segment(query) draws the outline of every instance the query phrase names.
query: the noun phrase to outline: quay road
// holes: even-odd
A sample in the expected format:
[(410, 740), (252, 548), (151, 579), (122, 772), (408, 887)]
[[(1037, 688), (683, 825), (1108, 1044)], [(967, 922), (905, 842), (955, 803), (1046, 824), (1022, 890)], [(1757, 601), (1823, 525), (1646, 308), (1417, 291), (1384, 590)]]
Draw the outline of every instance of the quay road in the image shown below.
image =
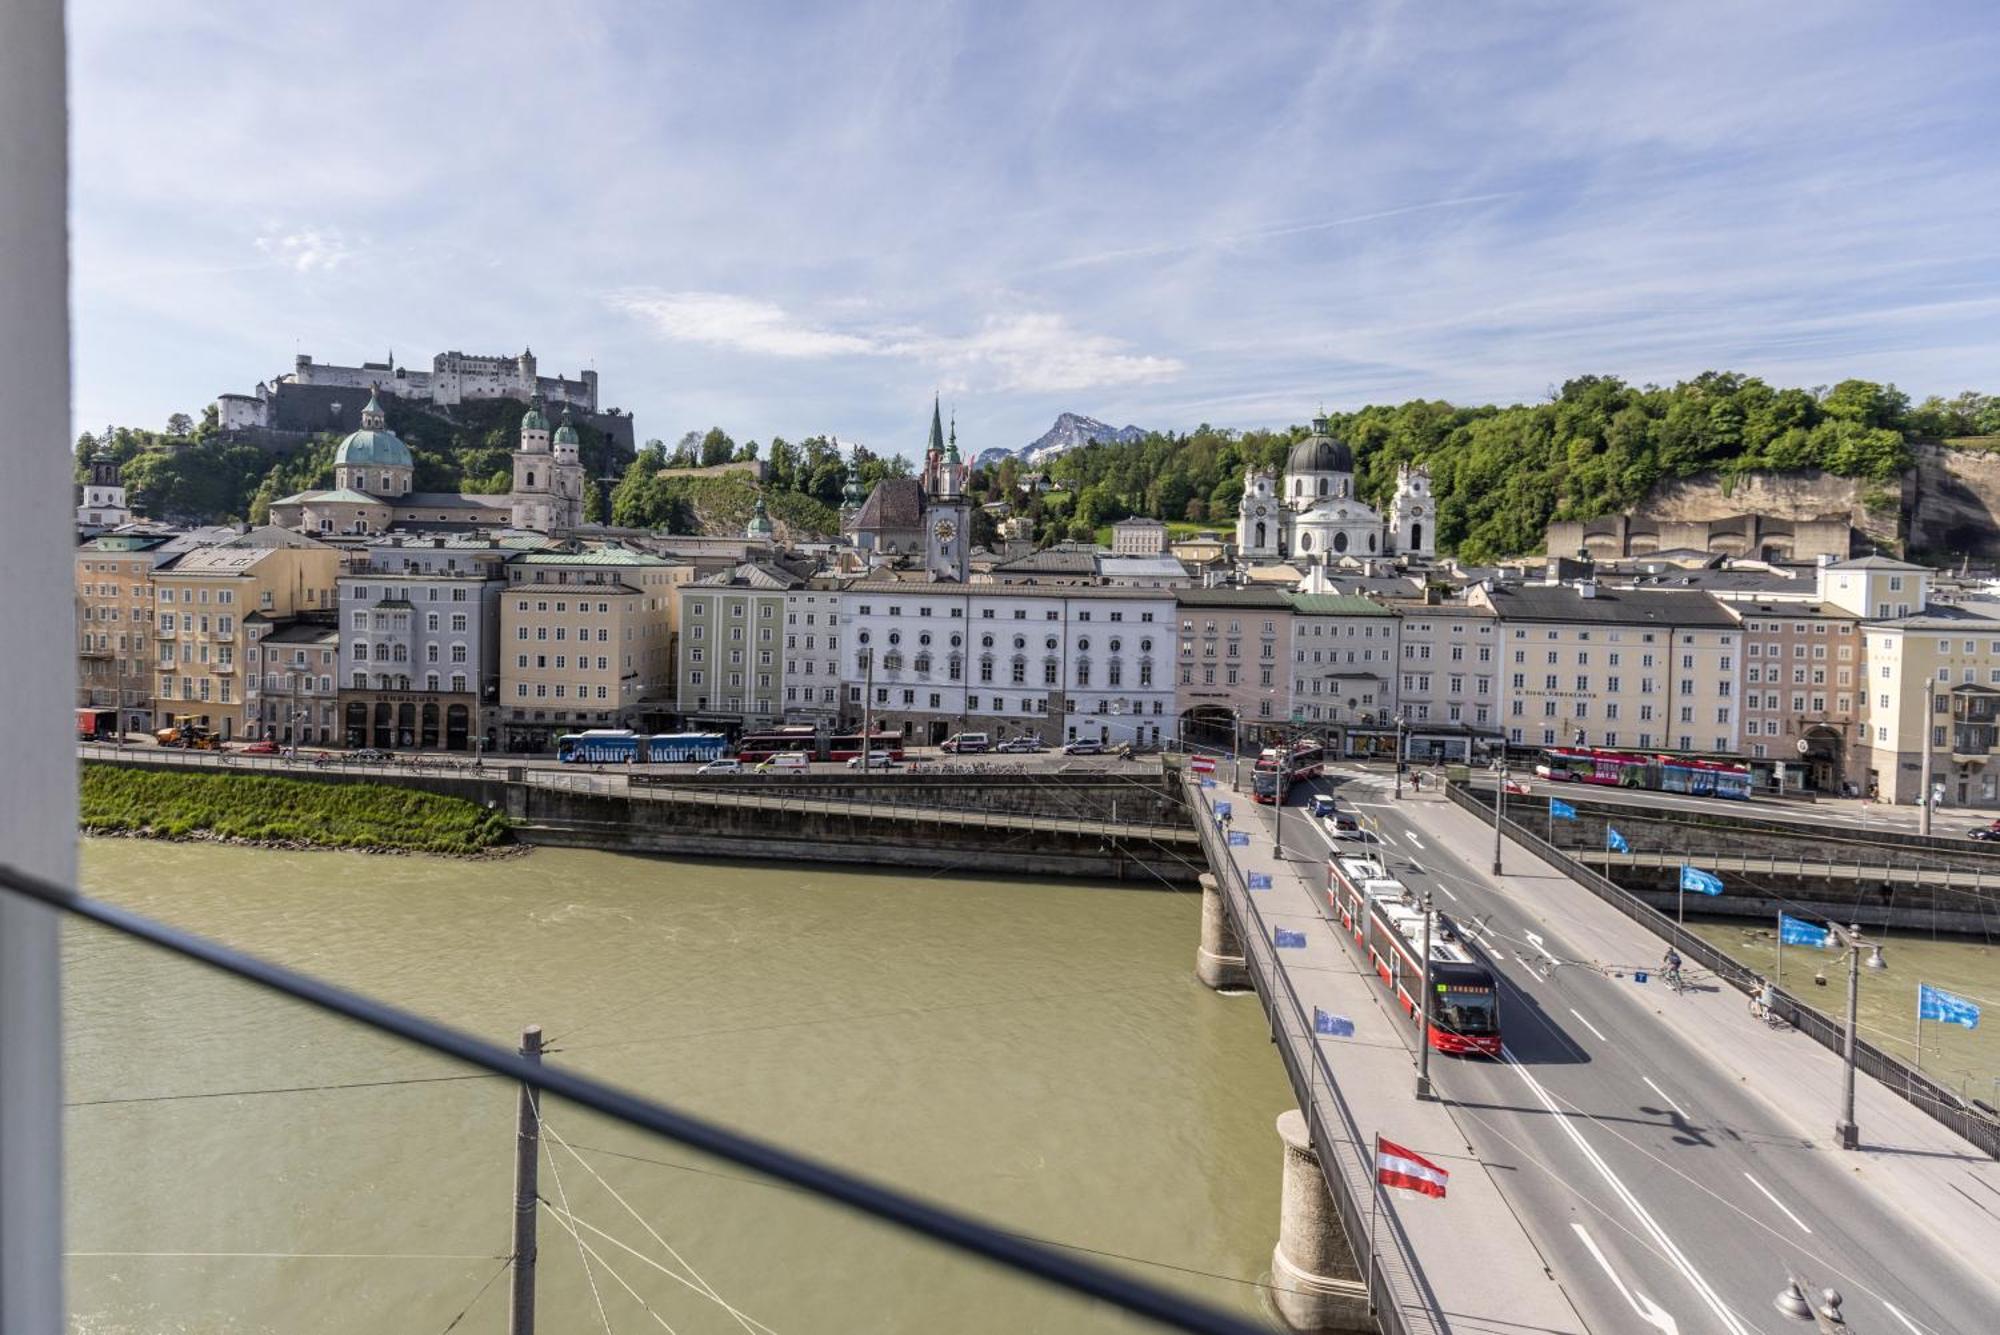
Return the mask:
[[(2000, 1166), (1863, 1076), (1856, 1092), (1862, 1150), (1842, 1152), (1833, 1137), (1841, 1071), (1836, 1056), (1796, 1032), (1774, 1032), (1750, 1017), (1742, 995), (1697, 977), (1685, 995), (1635, 981), (1635, 970), (1658, 966), (1660, 940), (1514, 845), (1504, 849), (1505, 876), (1491, 876), (1492, 828), (1435, 794), (1392, 799), (1388, 776), (1347, 770), (1318, 782), (1366, 815), (1392, 873), (1472, 931), (1502, 976), (1503, 1061), (1433, 1057), (1431, 1075), (1472, 1152), (1483, 1160), (1587, 1324), (1595, 1331), (1743, 1332), (1799, 1330), (1772, 1307), (1789, 1271), (1843, 1293), (1848, 1327), (1869, 1335), (2000, 1330)], [(1323, 860), (1336, 843), (1296, 808), (1285, 813), (1287, 847)], [(1464, 1258), (1425, 1256), (1426, 1268)]]
[[(1509, 770), (1509, 778), (1534, 794), (1654, 810), (1674, 809), (1797, 824), (1815, 829), (1839, 826), (1843, 835), (1856, 835), (1869, 831), (1885, 831), (1905, 835), (1920, 834), (1921, 810), (1916, 804), (1897, 805), (1847, 798), (1790, 799), (1755, 797), (1748, 801), (1723, 800), (1566, 781), (1543, 780), (1524, 770)], [(2000, 811), (1942, 805), (1933, 814), (1932, 837), (1965, 841), (1969, 829), (1989, 824)], [(1385, 764), (1380, 771), (1386, 777), (1390, 772)]]

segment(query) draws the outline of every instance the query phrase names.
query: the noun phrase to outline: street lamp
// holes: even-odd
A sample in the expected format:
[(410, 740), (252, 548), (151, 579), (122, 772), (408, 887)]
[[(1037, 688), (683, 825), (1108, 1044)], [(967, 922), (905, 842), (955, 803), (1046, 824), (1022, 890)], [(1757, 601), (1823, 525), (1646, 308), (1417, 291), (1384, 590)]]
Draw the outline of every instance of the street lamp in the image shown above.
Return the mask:
[(1432, 893), (1426, 889), (1422, 901), (1424, 920), (1422, 961), (1422, 977), (1418, 1007), (1420, 1030), (1419, 1072), (1417, 1077), (1415, 1093), (1419, 1100), (1431, 1100), (1435, 1095), (1429, 1075), (1429, 1054), (1431, 1050), (1429, 1008), (1432, 996)]
[(1494, 849), (1492, 863), (1492, 875), (1502, 875), (1502, 825), (1508, 776), (1504, 742), (1500, 758), (1495, 762), (1496, 786), (1494, 813)]
[(1858, 1023), (1858, 985), (1862, 949), (1867, 946), (1872, 952), (1868, 963), (1870, 968), (1886, 968), (1879, 944), (1867, 941), (1861, 936), (1859, 925), (1846, 927), (1830, 922), (1827, 927), (1849, 956), (1849, 968), (1845, 1030), (1842, 1048), (1843, 1072), (1841, 1117), (1834, 1127), (1842, 1149), (1853, 1150), (1859, 1147), (1858, 1129), (1855, 1122), (1855, 1059)]
[(1405, 736), (1406, 716), (1399, 712), (1395, 719), (1396, 727), (1395, 784), (1394, 796), (1398, 801), (1402, 798), (1404, 759), (1406, 751), (1406, 740)]
[(1791, 1320), (1802, 1323), (1813, 1322), (1822, 1334), (1850, 1329), (1840, 1311), (1843, 1299), (1837, 1291), (1830, 1288), (1820, 1291), (1821, 1306), (1816, 1309), (1808, 1296), (1806, 1283), (1797, 1274), (1788, 1275), (1787, 1285), (1775, 1296), (1774, 1305), (1779, 1312)]

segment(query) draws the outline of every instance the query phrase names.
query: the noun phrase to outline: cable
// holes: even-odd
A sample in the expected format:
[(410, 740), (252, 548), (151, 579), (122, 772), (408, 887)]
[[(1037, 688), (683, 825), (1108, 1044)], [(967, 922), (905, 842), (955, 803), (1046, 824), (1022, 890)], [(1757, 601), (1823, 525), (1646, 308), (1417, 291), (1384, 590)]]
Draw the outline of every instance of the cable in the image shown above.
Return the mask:
[(637, 1210), (545, 1121), (542, 1128), (567, 1152), (609, 1193), (686, 1272), (695, 1283), (696, 1290), (723, 1308), (748, 1332), (753, 1326), (774, 1335), (768, 1327), (747, 1317), (721, 1297), (680, 1253), (662, 1237)]
[[(743, 1314), (718, 1297), (704, 1285), (699, 1286), (642, 1252), (605, 1231), (574, 1215), (568, 1215), (568, 1223), (588, 1231), (631, 1255), (636, 1259), (699, 1295), (714, 1302), (741, 1322), (747, 1322), (746, 1330), (753, 1328), (769, 1335), (777, 1335), (770, 1327)], [(598, 1255), (593, 1248), (592, 1255)]]
[[(612, 1335), (611, 1328), (585, 1247), (580, 1237), (571, 1230), (578, 1244), (579, 1254), (600, 1320), (607, 1335)], [(548, 1157), (565, 1216), (570, 1213), (566, 1192), (561, 1179), (559, 1166), (552, 1152)]]
[(445, 1325), (439, 1335), (449, 1335), (463, 1320), (500, 1275), (506, 1273), (513, 1264), (513, 1257), (504, 1258), (500, 1268), (491, 1274), (475, 1293), (467, 1305)]
[(352, 1082), (286, 1087), (272, 1087), (104, 1098), (66, 1102), (63, 1106), (67, 1109), (117, 1105), (341, 1090), (388, 1087), (494, 1079), (499, 1078), (487, 1073), (466, 1073), (454, 1075)]
[[(655, 1322), (672, 1335), (677, 1335), (674, 1329), (596, 1250), (585, 1243), (575, 1226), (584, 1222), (539, 1196), (538, 1201), (575, 1240), (581, 1255), (594, 1259), (642, 1308)], [(586, 1272), (590, 1268), (586, 1260)], [(600, 1316), (602, 1311), (600, 1300)]]

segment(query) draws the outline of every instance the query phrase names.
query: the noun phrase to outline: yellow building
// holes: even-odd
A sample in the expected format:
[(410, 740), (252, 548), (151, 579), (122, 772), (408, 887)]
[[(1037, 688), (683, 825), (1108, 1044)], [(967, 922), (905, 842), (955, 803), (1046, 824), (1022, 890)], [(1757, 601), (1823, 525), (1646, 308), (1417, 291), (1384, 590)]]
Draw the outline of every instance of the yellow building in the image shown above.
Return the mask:
[(76, 553), (75, 574), (78, 644), (77, 706), (117, 710), (121, 730), (146, 731), (152, 727), (153, 650), (152, 645), (153, 596), (151, 578), (163, 537), (105, 534), (82, 545)]
[(693, 565), (617, 546), (579, 552), (528, 552), (510, 559), (501, 604), (500, 671), (501, 747), (508, 751), (546, 751), (561, 734), (594, 728), (663, 726), (672, 709), (678, 611), (675, 590), (694, 576)]
[(1942, 806), (2000, 807), (2000, 737), (1996, 737), (1996, 703), (2000, 703), (2000, 621), (1961, 608), (1939, 605), (1917, 615), (1862, 625), (1866, 659), (1863, 739), (1856, 752), (1857, 766), (1882, 799), (1902, 803), (1923, 801), (1927, 742), (1931, 789)]
[(185, 715), (203, 717), (225, 739), (258, 735), (256, 716), (246, 698), (247, 646), (244, 619), (259, 612), (268, 620), (336, 610), (341, 552), (315, 540), (272, 528), (260, 528), (226, 543), (189, 552), (153, 572), (156, 726)]

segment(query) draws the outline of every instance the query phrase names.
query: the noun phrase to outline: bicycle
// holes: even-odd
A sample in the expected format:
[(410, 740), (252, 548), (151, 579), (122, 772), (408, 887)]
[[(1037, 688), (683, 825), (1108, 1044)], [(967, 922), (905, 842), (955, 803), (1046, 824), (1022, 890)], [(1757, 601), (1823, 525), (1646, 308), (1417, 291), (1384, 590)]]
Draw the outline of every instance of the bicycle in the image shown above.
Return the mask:
[(1750, 1015), (1770, 1028), (1777, 1029), (1789, 1028), (1788, 1021), (1774, 1009), (1766, 1004), (1758, 994), (1752, 994), (1747, 1002)]
[(1677, 995), (1683, 995), (1686, 989), (1686, 982), (1682, 969), (1676, 968), (1665, 971), (1662, 975), (1662, 982)]

